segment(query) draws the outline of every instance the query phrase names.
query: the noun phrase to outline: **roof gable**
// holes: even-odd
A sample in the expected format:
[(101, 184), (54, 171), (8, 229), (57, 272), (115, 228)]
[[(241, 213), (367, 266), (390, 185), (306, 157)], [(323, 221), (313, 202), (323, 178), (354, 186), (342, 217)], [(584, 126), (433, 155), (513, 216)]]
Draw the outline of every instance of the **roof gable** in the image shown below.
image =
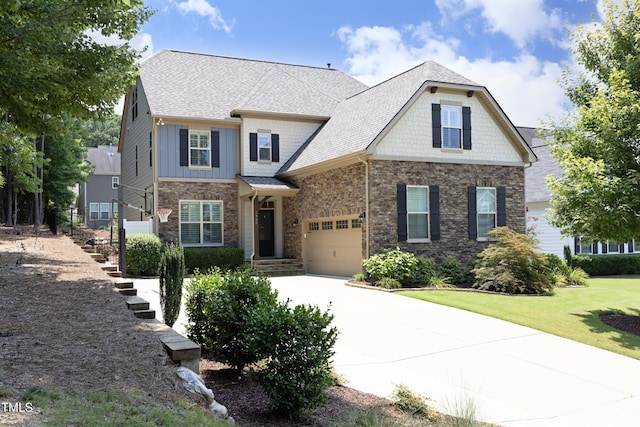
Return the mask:
[(120, 175), (121, 166), (120, 165), (120, 153), (117, 152), (117, 147), (102, 145), (97, 147), (88, 149), (86, 161), (90, 164), (95, 166), (93, 174), (96, 175)]
[(363, 153), (371, 149), (384, 134), (418, 98), (429, 87), (444, 87), (476, 92), (485, 98), (485, 104), (491, 108), (495, 115), (499, 116), (521, 152), (524, 158), (535, 158), (532, 152), (485, 88), (470, 80), (432, 61), (427, 61), (403, 73), (349, 98), (339, 104), (330, 119), (319, 133), (300, 149), (279, 172), (284, 173), (301, 169), (359, 152)]
[(340, 100), (366, 89), (366, 85), (335, 69), (319, 68), (166, 50), (162, 50), (141, 64), (140, 77), (149, 105), (150, 114), (154, 116), (217, 119), (229, 118), (231, 113), (244, 111), (329, 117)]

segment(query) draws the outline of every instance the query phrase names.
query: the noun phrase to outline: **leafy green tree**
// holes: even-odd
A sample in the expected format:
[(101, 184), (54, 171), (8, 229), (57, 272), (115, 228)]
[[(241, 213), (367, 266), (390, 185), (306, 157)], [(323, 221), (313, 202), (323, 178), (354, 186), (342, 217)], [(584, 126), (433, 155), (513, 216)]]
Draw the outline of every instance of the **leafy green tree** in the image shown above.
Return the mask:
[(562, 83), (566, 93), (575, 106), (575, 110), (562, 120), (551, 124), (552, 154), (562, 168), (562, 176), (548, 177), (548, 184), (553, 193), (551, 204), (551, 223), (568, 235), (579, 236), (595, 241), (627, 241), (640, 235), (640, 130), (640, 0), (605, 0), (606, 19), (598, 27), (579, 27), (570, 35), (574, 43), (575, 60), (585, 69), (582, 73), (575, 74), (567, 73)]
[(118, 146), (121, 121), (121, 116), (114, 113), (110, 113), (100, 119), (90, 119), (85, 122), (85, 127), (88, 134), (84, 144), (87, 147), (96, 147), (102, 145), (107, 145), (111, 144), (114, 146)]
[(84, 161), (86, 154), (86, 149), (83, 143), (89, 138), (83, 121), (69, 119), (67, 127), (54, 138), (46, 138), (45, 151), (44, 182), (43, 188), (45, 204), (50, 207), (54, 206), (59, 208), (66, 209), (74, 203), (75, 197), (72, 187), (76, 184), (86, 182), (92, 171), (92, 167)]
[[(129, 41), (139, 32), (141, 24), (147, 20), (151, 13), (141, 0), (111, 0), (99, 2), (92, 0), (8, 0), (0, 10), (0, 109), (11, 114), (11, 120), (23, 131), (31, 131), (38, 135), (43, 133), (43, 118), (50, 116), (55, 118), (67, 113), (74, 117), (98, 117), (110, 111), (135, 77), (137, 70), (136, 61), (140, 54), (130, 47)], [(98, 42), (96, 35), (121, 39), (121, 44), (113, 45)]]
[(0, 205), (4, 207), (0, 213), (7, 226), (14, 226), (17, 214), (18, 197), (38, 192), (39, 181), (34, 172), (34, 166), (40, 166), (42, 161), (35, 149), (32, 138), (23, 136), (14, 124), (0, 121), (0, 168), (2, 169), (5, 182), (1, 192)]

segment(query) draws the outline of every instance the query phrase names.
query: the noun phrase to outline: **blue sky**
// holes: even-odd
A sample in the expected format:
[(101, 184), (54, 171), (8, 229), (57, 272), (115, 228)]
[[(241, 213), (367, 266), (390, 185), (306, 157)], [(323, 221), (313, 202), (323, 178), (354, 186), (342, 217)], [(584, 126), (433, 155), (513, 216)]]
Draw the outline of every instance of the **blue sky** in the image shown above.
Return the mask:
[(378, 83), (426, 60), (433, 60), (487, 87), (514, 123), (523, 126), (541, 126), (549, 117), (557, 119), (569, 107), (558, 82), (564, 66), (574, 67), (570, 54), (567, 30), (580, 23), (588, 24), (600, 20), (601, 0), (397, 0), (389, 1), (341, 0), (146, 0), (145, 4), (158, 11), (143, 27), (135, 42), (137, 46), (147, 45), (146, 57), (163, 48), (313, 66), (326, 67), (328, 63), (370, 85)]

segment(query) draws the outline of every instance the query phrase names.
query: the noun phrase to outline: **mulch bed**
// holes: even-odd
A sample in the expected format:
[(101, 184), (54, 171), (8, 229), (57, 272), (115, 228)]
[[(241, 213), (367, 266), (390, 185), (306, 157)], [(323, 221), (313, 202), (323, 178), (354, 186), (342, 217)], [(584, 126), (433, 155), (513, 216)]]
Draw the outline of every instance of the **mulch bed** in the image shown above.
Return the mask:
[[(139, 390), (151, 399), (160, 403), (171, 403), (185, 398), (197, 401), (182, 388), (158, 338), (148, 331), (147, 321), (135, 318), (125, 305), (125, 298), (115, 291), (112, 281), (94, 260), (66, 236), (54, 236), (42, 229), (35, 233), (32, 227), (16, 228), (0, 227), (0, 387), (12, 393), (1, 401), (16, 401), (30, 387), (57, 388), (64, 392)], [(331, 426), (349, 419), (354, 412), (375, 408), (387, 415), (390, 424), (409, 426), (439, 425), (441, 419), (432, 423), (423, 419), (411, 417), (395, 408), (388, 400), (346, 387), (332, 387), (328, 393), (328, 403), (313, 415), (302, 420), (289, 420), (271, 413), (268, 399), (260, 387), (247, 375), (239, 379), (229, 367), (208, 359), (202, 359), (200, 373), (216, 396), (216, 400), (226, 406), (239, 425), (246, 427), (271, 426)], [(640, 317), (620, 314), (601, 314), (602, 321), (616, 328), (640, 336)], [(38, 418), (26, 420), (18, 415), (0, 412), (0, 425), (38, 425)]]

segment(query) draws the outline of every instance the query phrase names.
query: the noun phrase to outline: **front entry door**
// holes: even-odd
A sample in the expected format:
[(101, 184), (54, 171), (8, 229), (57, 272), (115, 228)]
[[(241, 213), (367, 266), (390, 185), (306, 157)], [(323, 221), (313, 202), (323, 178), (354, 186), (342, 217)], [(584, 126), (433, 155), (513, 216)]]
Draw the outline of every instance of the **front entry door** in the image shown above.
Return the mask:
[(259, 242), (259, 257), (271, 257), (275, 256), (274, 210), (259, 210), (258, 214)]

